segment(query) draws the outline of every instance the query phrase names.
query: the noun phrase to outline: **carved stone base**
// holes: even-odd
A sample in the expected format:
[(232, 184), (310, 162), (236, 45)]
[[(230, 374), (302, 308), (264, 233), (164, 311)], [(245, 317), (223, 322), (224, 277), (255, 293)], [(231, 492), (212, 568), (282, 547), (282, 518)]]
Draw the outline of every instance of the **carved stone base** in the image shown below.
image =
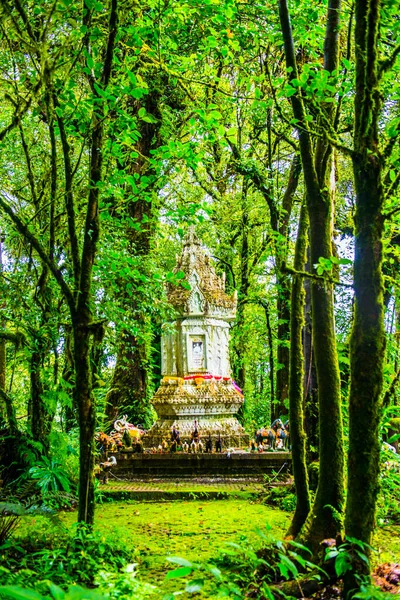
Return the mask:
[(249, 436), (234, 416), (238, 411), (243, 402), (243, 396), (237, 391), (231, 379), (199, 378), (187, 380), (175, 377), (164, 377), (158, 390), (153, 398), (152, 403), (158, 415), (157, 421), (144, 437), (143, 442), (146, 448), (157, 447), (163, 440), (170, 441), (171, 430), (173, 425), (179, 430), (182, 443), (186, 441), (190, 443), (195, 420), (202, 440), (205, 445), (205, 439), (210, 434), (213, 441), (213, 450), (215, 446), (215, 442), (220, 435), (224, 447), (249, 447)]

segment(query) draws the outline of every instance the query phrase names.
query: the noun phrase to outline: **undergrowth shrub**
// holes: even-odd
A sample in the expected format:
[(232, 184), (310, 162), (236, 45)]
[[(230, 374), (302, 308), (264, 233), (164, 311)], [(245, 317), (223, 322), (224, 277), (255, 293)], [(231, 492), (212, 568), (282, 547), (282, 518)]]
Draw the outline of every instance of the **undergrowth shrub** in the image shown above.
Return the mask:
[(106, 536), (92, 531), (86, 527), (80, 525), (73, 528), (72, 533), (61, 529), (38, 533), (33, 539), (32, 536), (7, 541), (0, 548), (0, 563), (7, 566), (8, 574), (3, 573), (3, 579), (9, 584), (23, 583), (28, 584), (38, 580), (48, 579), (59, 585), (67, 585), (71, 583), (88, 584), (93, 584), (96, 577), (101, 571), (119, 571), (132, 561), (132, 552), (124, 539), (119, 536), (110, 535)]
[(184, 592), (189, 593), (200, 593), (206, 585), (206, 597), (227, 597), (237, 600), (242, 600), (246, 598), (255, 598), (261, 600), (269, 599), (274, 600), (274, 596), (271, 587), (279, 582), (298, 578), (302, 574), (306, 573), (318, 578), (324, 571), (309, 560), (311, 553), (307, 548), (293, 541), (284, 542), (273, 539), (268, 533), (258, 530), (259, 542), (255, 545), (246, 540), (242, 544), (228, 543), (215, 559), (206, 563), (194, 563), (179, 557), (167, 557), (168, 561), (179, 566), (167, 574), (166, 579), (185, 578), (185, 586), (184, 590), (165, 595), (163, 600), (173, 600), (177, 594)]
[(382, 451), (381, 459), (382, 459), (380, 479), (380, 491), (377, 504), (377, 521), (380, 525), (389, 524), (400, 524), (400, 456), (389, 451)]
[(271, 487), (267, 488), (263, 497), (263, 503), (274, 506), (286, 511), (294, 511), (296, 506), (296, 497), (295, 493), (294, 486), (279, 486), (275, 487)]

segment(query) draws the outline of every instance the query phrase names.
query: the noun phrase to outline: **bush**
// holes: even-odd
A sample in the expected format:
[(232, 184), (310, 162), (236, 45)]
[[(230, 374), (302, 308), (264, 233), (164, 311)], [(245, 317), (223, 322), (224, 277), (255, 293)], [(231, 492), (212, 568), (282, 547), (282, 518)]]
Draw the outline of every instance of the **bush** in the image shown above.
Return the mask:
[(274, 506), (286, 511), (294, 511), (296, 506), (296, 496), (294, 492), (294, 486), (279, 486), (267, 488), (266, 493), (263, 499), (264, 503)]
[(380, 491), (377, 506), (377, 522), (381, 525), (390, 523), (395, 524), (400, 524), (400, 456), (388, 451), (382, 451), (382, 462), (380, 480)]
[(28, 584), (39, 579), (48, 579), (59, 585), (67, 585), (71, 583), (93, 584), (97, 575), (102, 571), (118, 571), (132, 561), (132, 552), (128, 550), (123, 540), (110, 536), (106, 537), (92, 531), (86, 527), (80, 525), (74, 527), (73, 532), (53, 531), (45, 533), (34, 539), (26, 538), (16, 541), (8, 541), (0, 547), (0, 556), (2, 564), (7, 564), (9, 572), (4, 582), (9, 584), (20, 583)]

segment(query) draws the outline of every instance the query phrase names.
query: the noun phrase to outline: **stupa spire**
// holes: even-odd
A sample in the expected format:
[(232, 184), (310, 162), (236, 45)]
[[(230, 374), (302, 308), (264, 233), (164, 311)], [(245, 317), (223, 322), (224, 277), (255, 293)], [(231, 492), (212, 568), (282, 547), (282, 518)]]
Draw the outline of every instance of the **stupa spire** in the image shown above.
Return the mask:
[(243, 395), (231, 379), (229, 353), (229, 336), (230, 322), (235, 318), (237, 299), (236, 293), (229, 295), (225, 292), (225, 279), (217, 274), (207, 252), (191, 225), (183, 240), (181, 253), (177, 259), (175, 272), (183, 271), (190, 287), (173, 284), (167, 285), (167, 296), (177, 313), (176, 320), (164, 329), (161, 343), (163, 380), (152, 401), (159, 418), (148, 434), (148, 445), (159, 445), (161, 438), (168, 436), (169, 431), (174, 425), (181, 433), (182, 440), (190, 435), (195, 419), (200, 430), (216, 439), (220, 435), (231, 445), (247, 444), (248, 436), (234, 416), (243, 402)]

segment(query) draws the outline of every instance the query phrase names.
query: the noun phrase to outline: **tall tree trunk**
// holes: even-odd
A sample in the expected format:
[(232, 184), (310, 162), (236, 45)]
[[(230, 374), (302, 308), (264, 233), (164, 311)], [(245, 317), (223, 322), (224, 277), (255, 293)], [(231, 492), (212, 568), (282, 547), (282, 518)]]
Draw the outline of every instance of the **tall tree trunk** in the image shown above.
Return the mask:
[[(291, 303), (291, 324), (290, 333), (291, 337), (290, 356), (289, 413), (290, 435), (292, 450), (292, 462), (296, 494), (296, 507), (288, 533), (294, 537), (299, 533), (310, 511), (310, 500), (306, 459), (306, 436), (304, 428), (304, 413), (303, 409), (304, 393), (304, 366), (302, 340), (304, 317), (304, 289), (302, 276), (294, 274), (292, 280)], [(294, 264), (294, 269), (298, 271), (303, 270), (306, 259), (308, 240), (308, 216), (305, 202), (301, 209), (298, 233), (296, 242)]]
[[(89, 175), (90, 181), (81, 261), (79, 270), (80, 276), (76, 310), (72, 316), (74, 347), (75, 385), (74, 392), (75, 402), (79, 409), (80, 459), (78, 521), (93, 525), (95, 504), (94, 493), (94, 458), (95, 454), (94, 441), (96, 422), (95, 401), (93, 393), (93, 384), (90, 358), (93, 335), (100, 337), (99, 330), (103, 325), (93, 322), (92, 305), (92, 284), (93, 270), (100, 230), (99, 209), (99, 185), (102, 179), (104, 123), (104, 114), (93, 112), (91, 127), (92, 135), (91, 144), (90, 171)], [(91, 80), (92, 92), (100, 106), (104, 106), (100, 86), (105, 90), (110, 80), (118, 23), (117, 0), (112, 0), (109, 21), (109, 35), (105, 52), (105, 59), (101, 81), (95, 85)]]
[[(319, 412), (318, 405), (318, 388), (312, 339), (312, 320), (311, 285), (311, 279), (306, 277), (304, 281), (305, 295), (304, 323), (303, 334), (304, 368), (304, 400), (305, 426), (307, 437), (307, 447), (308, 455), (311, 459), (315, 459), (318, 453), (319, 440), (318, 429)], [(309, 249), (308, 247), (308, 256), (306, 270), (311, 273), (312, 270)]]
[(137, 337), (127, 332), (122, 332), (121, 337), (121, 341), (118, 352), (116, 364), (114, 371), (110, 388), (106, 398), (106, 428), (112, 428), (112, 424), (121, 412), (127, 412), (131, 421), (136, 424), (149, 425), (146, 421), (146, 414), (150, 408), (146, 405), (147, 391), (147, 377), (145, 367), (146, 357), (142, 355), (145, 350), (144, 345), (138, 342)]
[(278, 273), (277, 280), (277, 317), (278, 321), (277, 330), (277, 355), (276, 378), (276, 397), (275, 402), (272, 406), (272, 419), (277, 418), (287, 413), (288, 410), (286, 405), (289, 394), (289, 365), (290, 361), (289, 357), (290, 339), (290, 277), (283, 273)]
[[(127, 211), (129, 215), (136, 223), (140, 224), (140, 229), (130, 228), (127, 233), (130, 250), (133, 256), (140, 256), (144, 258), (150, 253), (153, 230), (154, 208), (151, 196), (154, 192), (155, 179), (156, 173), (151, 161), (153, 151), (161, 144), (160, 131), (162, 120), (159, 104), (161, 100), (159, 88), (154, 87), (146, 97), (139, 103), (135, 102), (132, 108), (132, 114), (137, 115), (138, 110), (144, 106), (147, 112), (158, 120), (149, 124), (140, 120), (140, 137), (136, 145), (136, 149), (139, 156), (127, 168), (130, 173), (148, 177), (149, 183), (148, 188), (142, 192), (142, 196), (128, 203)], [(121, 411), (127, 411), (131, 420), (136, 424), (140, 423), (146, 426), (150, 426), (149, 420), (150, 410), (147, 395), (148, 376), (147, 372), (149, 363), (146, 344), (128, 330), (121, 332), (121, 341), (118, 348), (116, 364), (109, 391), (106, 398), (106, 427), (110, 428), (113, 422)], [(126, 303), (126, 310), (135, 315), (136, 324), (143, 332), (147, 326), (144, 319), (137, 316), (140, 299), (126, 295), (124, 299)]]
[[(323, 538), (336, 537), (341, 527), (337, 514), (343, 510), (344, 494), (343, 471), (344, 465), (340, 386), (340, 377), (336, 345), (334, 319), (334, 301), (332, 284), (327, 281), (319, 283), (314, 281), (311, 288), (313, 319), (313, 343), (318, 383), (319, 405), (319, 430), (320, 476), (314, 504), (301, 534), (304, 541), (316, 549)], [(297, 120), (300, 149), (307, 196), (307, 205), (310, 222), (310, 234), (311, 264), (317, 264), (320, 257), (330, 258), (332, 254), (332, 201), (327, 180), (329, 169), (331, 149), (329, 145), (321, 141), (314, 154), (312, 139), (309, 130), (301, 92), (297, 91), (291, 98), (294, 116)], [(330, 72), (337, 68), (339, 24), (341, 4), (340, 0), (329, 0), (324, 50), (324, 68)], [(281, 26), (283, 34), (287, 69), (290, 69), (289, 80), (298, 78), (298, 72), (287, 0), (279, 0)], [(327, 120), (332, 116), (328, 109)]]
[(96, 422), (95, 405), (93, 394), (93, 386), (90, 361), (90, 334), (88, 330), (88, 316), (78, 319), (74, 324), (74, 348), (75, 370), (75, 386), (74, 390), (75, 402), (79, 410), (79, 438), (80, 442), (79, 497), (78, 521), (93, 524), (95, 507), (94, 494), (94, 479), (93, 475), (95, 463), (94, 459), (95, 455), (94, 438)]
[[(0, 390), (6, 393), (6, 372), (7, 362), (6, 345), (6, 341), (4, 338), (0, 338)], [(2, 280), (3, 266), (3, 235), (0, 231), (0, 277)], [(3, 397), (0, 397), (0, 420), (6, 418), (6, 406)], [(0, 327), (4, 330), (4, 323), (0, 323)], [(3, 281), (1, 281), (0, 285), (3, 285)]]
[(266, 320), (267, 334), (269, 354), (269, 370), (270, 392), (270, 406), (273, 407), (275, 400), (275, 395), (274, 378), (275, 370), (274, 351), (273, 336), (270, 318), (269, 306), (266, 301), (263, 305), (265, 312)]
[(292, 160), (288, 181), (282, 202), (282, 206), (278, 229), (280, 234), (276, 244), (277, 278), (277, 317), (278, 321), (277, 332), (278, 341), (277, 346), (276, 397), (276, 402), (272, 407), (272, 418), (277, 418), (282, 415), (287, 414), (288, 410), (286, 405), (289, 393), (289, 374), (290, 322), (290, 309), (291, 287), (290, 276), (285, 272), (285, 268), (288, 254), (289, 226), (293, 203), (301, 171), (301, 164), (300, 155), (296, 153)]
[[(349, 403), (348, 491), (345, 524), (346, 536), (355, 538), (369, 544), (374, 526), (376, 501), (379, 487), (379, 464), (380, 452), (379, 427), (385, 346), (382, 264), (383, 205), (384, 197), (382, 174), (384, 159), (379, 148), (379, 134), (381, 110), (378, 69), (379, 65), (377, 49), (380, 23), (380, 0), (355, 0), (356, 25), (355, 32), (356, 69), (355, 120), (353, 168), (356, 193), (354, 277), (355, 310), (350, 345), (350, 361), (351, 377)], [(357, 568), (364, 573), (367, 569), (365, 564), (359, 565), (355, 557)], [(353, 577), (352, 584), (357, 585)]]
[[(6, 343), (4, 339), (0, 339), (0, 389), (5, 392), (6, 386)], [(6, 409), (5, 405), (0, 398), (0, 420), (4, 418), (6, 414)]]
[[(242, 186), (241, 201), (242, 211), (241, 234), (240, 271), (240, 281), (238, 295), (238, 303), (237, 316), (234, 331), (233, 371), (235, 381), (241, 389), (245, 388), (246, 377), (244, 332), (245, 328), (245, 317), (244, 313), (250, 285), (249, 257), (249, 219), (247, 201), (248, 183), (248, 179), (243, 179)], [(243, 406), (240, 411), (240, 416), (243, 416)]]

